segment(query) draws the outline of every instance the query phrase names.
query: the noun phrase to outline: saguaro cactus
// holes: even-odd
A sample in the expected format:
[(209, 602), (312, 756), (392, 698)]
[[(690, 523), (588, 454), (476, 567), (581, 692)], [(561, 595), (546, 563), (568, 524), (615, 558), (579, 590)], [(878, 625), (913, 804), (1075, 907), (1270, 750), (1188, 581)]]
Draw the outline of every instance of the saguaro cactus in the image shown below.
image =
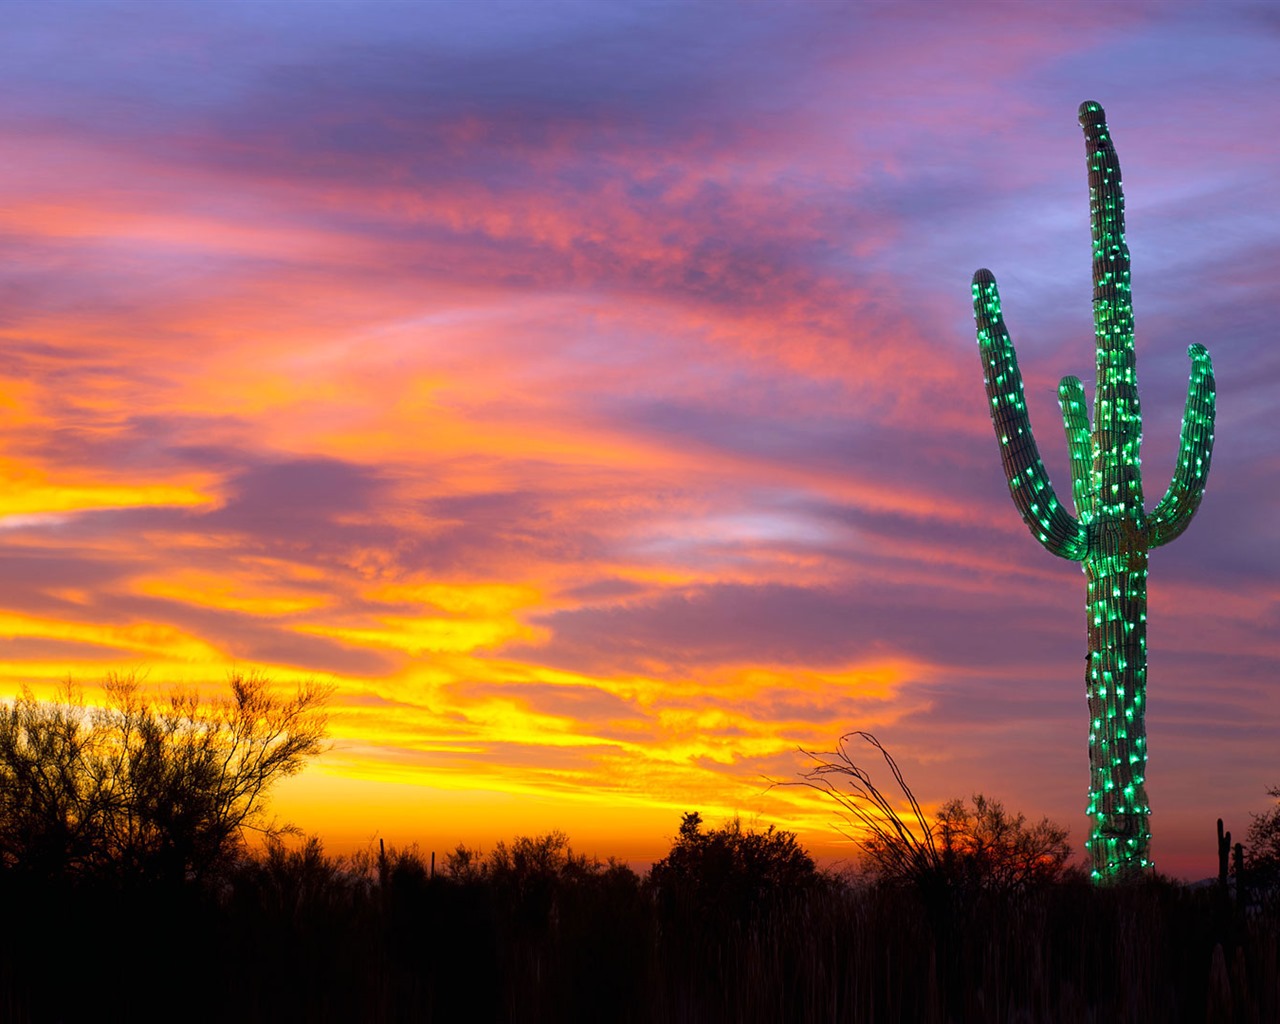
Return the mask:
[(1119, 164), (1100, 104), (1086, 101), (1078, 110), (1086, 141), (1093, 254), (1093, 307), (1096, 343), (1096, 389), (1091, 429), (1083, 384), (1074, 375), (1061, 379), (1059, 395), (1070, 458), (1075, 517), (1060, 504), (1039, 455), (1027, 413), (1022, 379), (1003, 317), (995, 278), (988, 269), (977, 270), (972, 281), (978, 340), (992, 418), (1013, 500), (1033, 535), (1054, 555), (1082, 562), (1087, 581), (1087, 693), (1089, 713), (1091, 856), (1093, 879), (1105, 882), (1130, 876), (1149, 866), (1149, 808), (1144, 782), (1146, 759), (1146, 586), (1148, 551), (1182, 534), (1201, 502), (1210, 463), (1215, 405), (1215, 386), (1210, 356), (1201, 344), (1189, 346), (1192, 365), (1176, 469), (1166, 494), (1148, 515), (1144, 510), (1140, 465), (1141, 417), (1136, 384), (1129, 253), (1124, 236), (1124, 205)]

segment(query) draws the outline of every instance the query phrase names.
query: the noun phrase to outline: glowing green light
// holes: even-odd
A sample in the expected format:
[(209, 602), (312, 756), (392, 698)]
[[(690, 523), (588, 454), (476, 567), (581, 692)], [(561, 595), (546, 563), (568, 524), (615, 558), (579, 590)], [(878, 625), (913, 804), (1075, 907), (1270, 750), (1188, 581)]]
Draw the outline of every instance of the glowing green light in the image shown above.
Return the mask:
[(1064, 377), (1058, 388), (1070, 459), (1074, 518), (1061, 506), (1040, 458), (1023, 399), (1023, 385), (1011, 339), (1004, 324), (995, 276), (983, 269), (973, 276), (973, 298), (978, 340), (992, 417), (1012, 498), (1033, 535), (1054, 555), (1082, 562), (1087, 581), (1088, 657), (1085, 680), (1091, 726), (1089, 737), (1091, 776), (1088, 812), (1094, 824), (1088, 843), (1094, 880), (1107, 882), (1149, 867), (1149, 807), (1145, 791), (1146, 585), (1148, 552), (1178, 537), (1187, 527), (1201, 502), (1214, 440), (1215, 386), (1210, 356), (1201, 344), (1188, 348), (1192, 364), (1174, 479), (1151, 513), (1145, 513), (1140, 465), (1141, 413), (1136, 384), (1130, 258), (1124, 235), (1124, 202), (1119, 165), (1100, 104), (1087, 101), (1078, 114), (1085, 133), (1089, 178), (1097, 384), (1091, 425), (1083, 383), (1076, 377)]

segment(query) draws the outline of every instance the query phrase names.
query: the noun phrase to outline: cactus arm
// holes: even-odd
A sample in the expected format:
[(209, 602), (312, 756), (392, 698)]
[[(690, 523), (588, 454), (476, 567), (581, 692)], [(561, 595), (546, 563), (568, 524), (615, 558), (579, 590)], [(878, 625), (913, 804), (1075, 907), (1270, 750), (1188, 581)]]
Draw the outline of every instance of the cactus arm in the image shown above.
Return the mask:
[(1082, 383), (1076, 376), (1066, 376), (1059, 384), (1059, 398), (1070, 457), (1073, 498), (1078, 519), (1083, 523), (1091, 522), (1093, 515), (1093, 495), (1092, 484), (1093, 456), (1087, 403)]
[(1097, 362), (1094, 418), (1094, 515), (1100, 519), (1127, 520), (1136, 527), (1143, 516), (1143, 496), (1140, 470), (1141, 414), (1135, 374), (1134, 327), (1131, 286), (1131, 260), (1125, 237), (1124, 201), (1120, 165), (1101, 105), (1091, 100), (1080, 104), (1079, 119), (1085, 135), (1089, 185), (1092, 250), (1093, 307)]
[(1177, 465), (1169, 488), (1148, 519), (1149, 547), (1160, 546), (1176, 538), (1187, 528), (1202, 499), (1209, 470), (1213, 445), (1216, 393), (1212, 362), (1205, 347), (1194, 343), (1187, 351), (1193, 361), (1182, 427)]
[(1048, 551), (1060, 557), (1080, 561), (1086, 556), (1088, 548), (1086, 530), (1059, 502), (1039, 454), (1026, 409), (1023, 384), (1013, 345), (1003, 320), (996, 280), (989, 270), (981, 269), (975, 273), (973, 280), (973, 299), (978, 342), (983, 365), (985, 386), (994, 429), (1001, 448), (1001, 460), (1014, 502), (1031, 532)]

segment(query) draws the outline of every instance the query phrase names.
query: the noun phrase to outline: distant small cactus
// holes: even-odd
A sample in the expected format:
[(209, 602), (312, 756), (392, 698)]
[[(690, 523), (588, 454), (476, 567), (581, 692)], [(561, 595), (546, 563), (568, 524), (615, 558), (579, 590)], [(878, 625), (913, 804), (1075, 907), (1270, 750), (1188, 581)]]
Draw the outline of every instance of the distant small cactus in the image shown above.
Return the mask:
[(1218, 857), (1219, 867), (1219, 884), (1222, 891), (1227, 892), (1231, 849), (1231, 834), (1229, 830), (1224, 832), (1224, 826), (1223, 819), (1219, 818), (1217, 824)]

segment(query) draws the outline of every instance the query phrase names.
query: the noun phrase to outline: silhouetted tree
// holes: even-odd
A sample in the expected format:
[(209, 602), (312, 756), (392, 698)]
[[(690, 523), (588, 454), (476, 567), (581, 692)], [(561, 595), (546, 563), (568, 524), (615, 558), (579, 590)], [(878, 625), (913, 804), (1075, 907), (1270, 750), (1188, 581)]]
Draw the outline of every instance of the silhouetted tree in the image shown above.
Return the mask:
[[(1246, 866), (1249, 877), (1249, 884), (1259, 890), (1280, 890), (1280, 802), (1269, 810), (1254, 816), (1248, 832), (1246, 847), (1247, 851)], [(1268, 790), (1270, 796), (1280, 798), (1280, 786)]]
[(647, 881), (669, 903), (680, 903), (703, 910), (741, 912), (755, 906), (766, 896), (816, 885), (821, 877), (808, 853), (800, 846), (794, 833), (780, 830), (772, 825), (762, 832), (745, 829), (737, 816), (721, 828), (704, 831), (702, 819), (698, 811), (685, 814), (668, 856), (653, 864)]
[(159, 704), (146, 701), (133, 678), (111, 677), (107, 682), (108, 704), (91, 708), (69, 683), (55, 701), (39, 701), (28, 691), (0, 707), (0, 867), (47, 877), (102, 875), (170, 880), (199, 880), (231, 863), (244, 847), (247, 830), (274, 836), (290, 830), (265, 819), (265, 796), (275, 781), (299, 771), (322, 747), (326, 721), (321, 709), (331, 691), (307, 683), (291, 697), (276, 696), (262, 676), (235, 674), (229, 679), (230, 696), (204, 701), (196, 693), (176, 691)]
[(1033, 825), (1028, 824), (1024, 815), (1007, 813), (1001, 803), (977, 794), (972, 799), (972, 806), (957, 798), (945, 803), (936, 816), (937, 840), (945, 876), (966, 888), (1014, 891), (1059, 880), (1066, 872), (1072, 852), (1068, 839), (1068, 829), (1045, 818)]

